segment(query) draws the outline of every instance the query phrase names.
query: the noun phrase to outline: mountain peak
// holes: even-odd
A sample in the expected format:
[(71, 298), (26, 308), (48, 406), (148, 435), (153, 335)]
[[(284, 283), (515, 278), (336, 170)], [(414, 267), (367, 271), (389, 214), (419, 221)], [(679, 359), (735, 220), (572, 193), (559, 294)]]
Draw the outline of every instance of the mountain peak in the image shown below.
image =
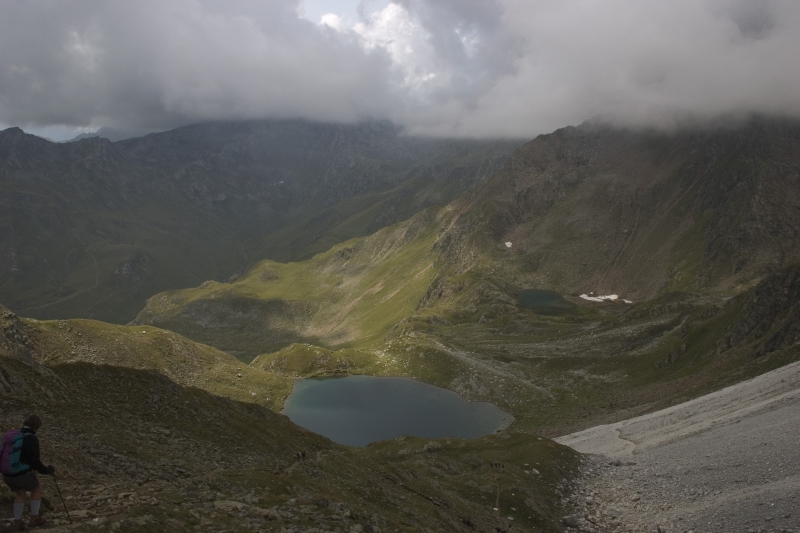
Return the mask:
[(14, 127), (10, 127), (4, 130), (0, 131), (0, 137), (5, 138), (19, 138), (27, 134), (20, 128), (15, 126)]

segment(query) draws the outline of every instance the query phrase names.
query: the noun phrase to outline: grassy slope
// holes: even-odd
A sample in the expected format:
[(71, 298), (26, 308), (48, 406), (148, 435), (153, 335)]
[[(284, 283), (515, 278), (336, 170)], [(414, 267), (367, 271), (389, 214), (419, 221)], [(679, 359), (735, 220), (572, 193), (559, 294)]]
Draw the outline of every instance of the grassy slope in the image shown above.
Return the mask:
[(147, 326), (119, 326), (91, 320), (37, 321), (26, 319), (27, 332), (36, 342), (42, 356), (41, 362), (48, 365), (86, 363), (155, 371), (184, 386), (201, 388), (212, 393), (243, 401), (255, 403), (279, 410), (284, 399), (291, 391), (292, 381), (284, 376), (259, 371), (242, 363), (228, 354), (206, 345), (197, 343), (171, 332)]
[(147, 306), (137, 318), (137, 323), (149, 323), (172, 329), (250, 360), (258, 354), (275, 351), (295, 342), (308, 342), (339, 348), (359, 348), (377, 346), (396, 323), (412, 313), (436, 274), (435, 257), (431, 249), (440, 223), (440, 214), (430, 208), (404, 224), (382, 230), (368, 238), (345, 242), (305, 262), (284, 264), (268, 261), (260, 262), (232, 284), (209, 282), (195, 289), (166, 292), (150, 299)]
[[(576, 310), (570, 314), (549, 317), (521, 307), (514, 297), (519, 288), (490, 262), (462, 274), (442, 276), (443, 265), (434, 269), (440, 277), (431, 292), (427, 268), (434, 264), (433, 245), (443, 234), (432, 229), (451, 219), (452, 212), (446, 210), (426, 219), (430, 223), (411, 240), (407, 224), (387, 229), (367, 239), (346, 243), (305, 263), (261, 263), (233, 285), (210, 283), (191, 291), (177, 291), (154, 297), (140, 318), (161, 317), (155, 323), (197, 336), (231, 352), (237, 349), (255, 354), (275, 336), (277, 324), (287, 344), (276, 351), (258, 356), (251, 365), (293, 377), (348, 373), (409, 376), (455, 390), (471, 400), (491, 400), (516, 416), (515, 428), (556, 434), (600, 422), (605, 422), (663, 407), (796, 360), (800, 351), (792, 346), (753, 360), (753, 346), (742, 346), (718, 354), (717, 346), (742, 316), (742, 297), (732, 300), (727, 293), (667, 293), (651, 302), (596, 304), (568, 295)], [(235, 315), (236, 306), (243, 301), (303, 302), (311, 312), (281, 323), (264, 315), (256, 315), (263, 328), (253, 344), (251, 316)], [(205, 315), (191, 315), (202, 304)], [(209, 326), (213, 313), (222, 318)]]
[[(44, 460), (57, 466), (77, 531), (185, 531), (222, 529), (232, 531), (303, 529), (322, 526), (346, 531), (356, 524), (371, 524), (389, 531), (465, 531), (507, 528), (509, 515), (521, 531), (560, 531), (556, 523), (561, 511), (555, 492), (568, 489), (561, 480), (574, 477), (578, 463), (575, 453), (553, 442), (522, 434), (502, 434), (467, 442), (454, 439), (433, 442), (423, 439), (399, 439), (361, 450), (342, 447), (301, 429), (257, 403), (245, 390), (259, 384), (250, 377), (264, 372), (249, 368), (227, 355), (153, 328), (128, 328), (89, 321), (23, 322), (0, 308), (4, 336), (0, 341), (0, 428), (15, 427), (27, 412), (39, 411), (46, 420), (40, 435)], [(58, 526), (66, 523), (50, 481), (45, 481), (45, 494), (57, 507), (48, 517)], [(8, 494), (3, 494), (0, 512), (6, 518), (10, 512)], [(234, 386), (227, 386), (235, 371), (244, 375)], [(209, 392), (219, 392), (248, 401), (232, 401)], [(300, 462), (295, 453), (305, 450), (308, 458)], [(529, 473), (534, 466), (541, 474)], [(491, 509), (499, 506), (502, 516)]]

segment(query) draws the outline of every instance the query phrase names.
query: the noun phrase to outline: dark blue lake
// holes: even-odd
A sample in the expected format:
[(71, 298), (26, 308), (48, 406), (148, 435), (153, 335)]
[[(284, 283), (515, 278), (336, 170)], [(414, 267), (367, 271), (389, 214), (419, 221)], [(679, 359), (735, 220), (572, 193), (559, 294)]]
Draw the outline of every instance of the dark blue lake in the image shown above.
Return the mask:
[(510, 414), (487, 402), (468, 402), (454, 392), (411, 379), (367, 376), (350, 376), (341, 378), (306, 379), (296, 381), (292, 393), (286, 401), (282, 412), (298, 425), (329, 438), (337, 443), (365, 447), (368, 443), (407, 435), (430, 438), (455, 437), (469, 439), (493, 433), (508, 426), (514, 420)]
[(518, 292), (518, 300), (523, 307), (530, 309), (539, 314), (548, 315), (557, 315), (570, 314), (576, 311), (576, 306), (563, 298), (560, 294), (547, 290), (527, 289)]

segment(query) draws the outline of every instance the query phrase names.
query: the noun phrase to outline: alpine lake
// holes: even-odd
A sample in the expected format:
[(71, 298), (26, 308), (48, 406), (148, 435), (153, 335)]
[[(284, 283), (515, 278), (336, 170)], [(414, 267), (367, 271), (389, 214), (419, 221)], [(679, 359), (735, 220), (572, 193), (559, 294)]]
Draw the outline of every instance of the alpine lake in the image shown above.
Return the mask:
[(527, 289), (519, 292), (517, 298), (522, 306), (533, 311), (538, 314), (555, 316), (572, 314), (576, 311), (577, 306), (563, 298), (560, 294), (549, 290)]
[(287, 398), (282, 412), (296, 424), (341, 444), (364, 447), (369, 443), (407, 435), (434, 439), (448, 437), (471, 439), (500, 431), (511, 424), (513, 417), (493, 404), (486, 402), (469, 402), (454, 392), (408, 378), (356, 376), (302, 379), (296, 381), (291, 395)]

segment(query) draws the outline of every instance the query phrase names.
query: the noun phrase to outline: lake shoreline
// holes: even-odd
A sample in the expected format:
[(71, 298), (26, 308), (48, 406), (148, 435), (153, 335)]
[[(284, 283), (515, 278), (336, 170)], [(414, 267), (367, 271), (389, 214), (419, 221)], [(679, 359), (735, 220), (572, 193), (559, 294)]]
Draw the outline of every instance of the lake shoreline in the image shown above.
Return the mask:
[(436, 439), (449, 437), (471, 439), (506, 431), (514, 422), (516, 417), (488, 401), (469, 401), (454, 391), (407, 377), (374, 376), (362, 374), (344, 376), (338, 375), (296, 379), (292, 392), (285, 400), (281, 413), (300, 426), (342, 444), (362, 447), (374, 442), (405, 436), (413, 436)]

